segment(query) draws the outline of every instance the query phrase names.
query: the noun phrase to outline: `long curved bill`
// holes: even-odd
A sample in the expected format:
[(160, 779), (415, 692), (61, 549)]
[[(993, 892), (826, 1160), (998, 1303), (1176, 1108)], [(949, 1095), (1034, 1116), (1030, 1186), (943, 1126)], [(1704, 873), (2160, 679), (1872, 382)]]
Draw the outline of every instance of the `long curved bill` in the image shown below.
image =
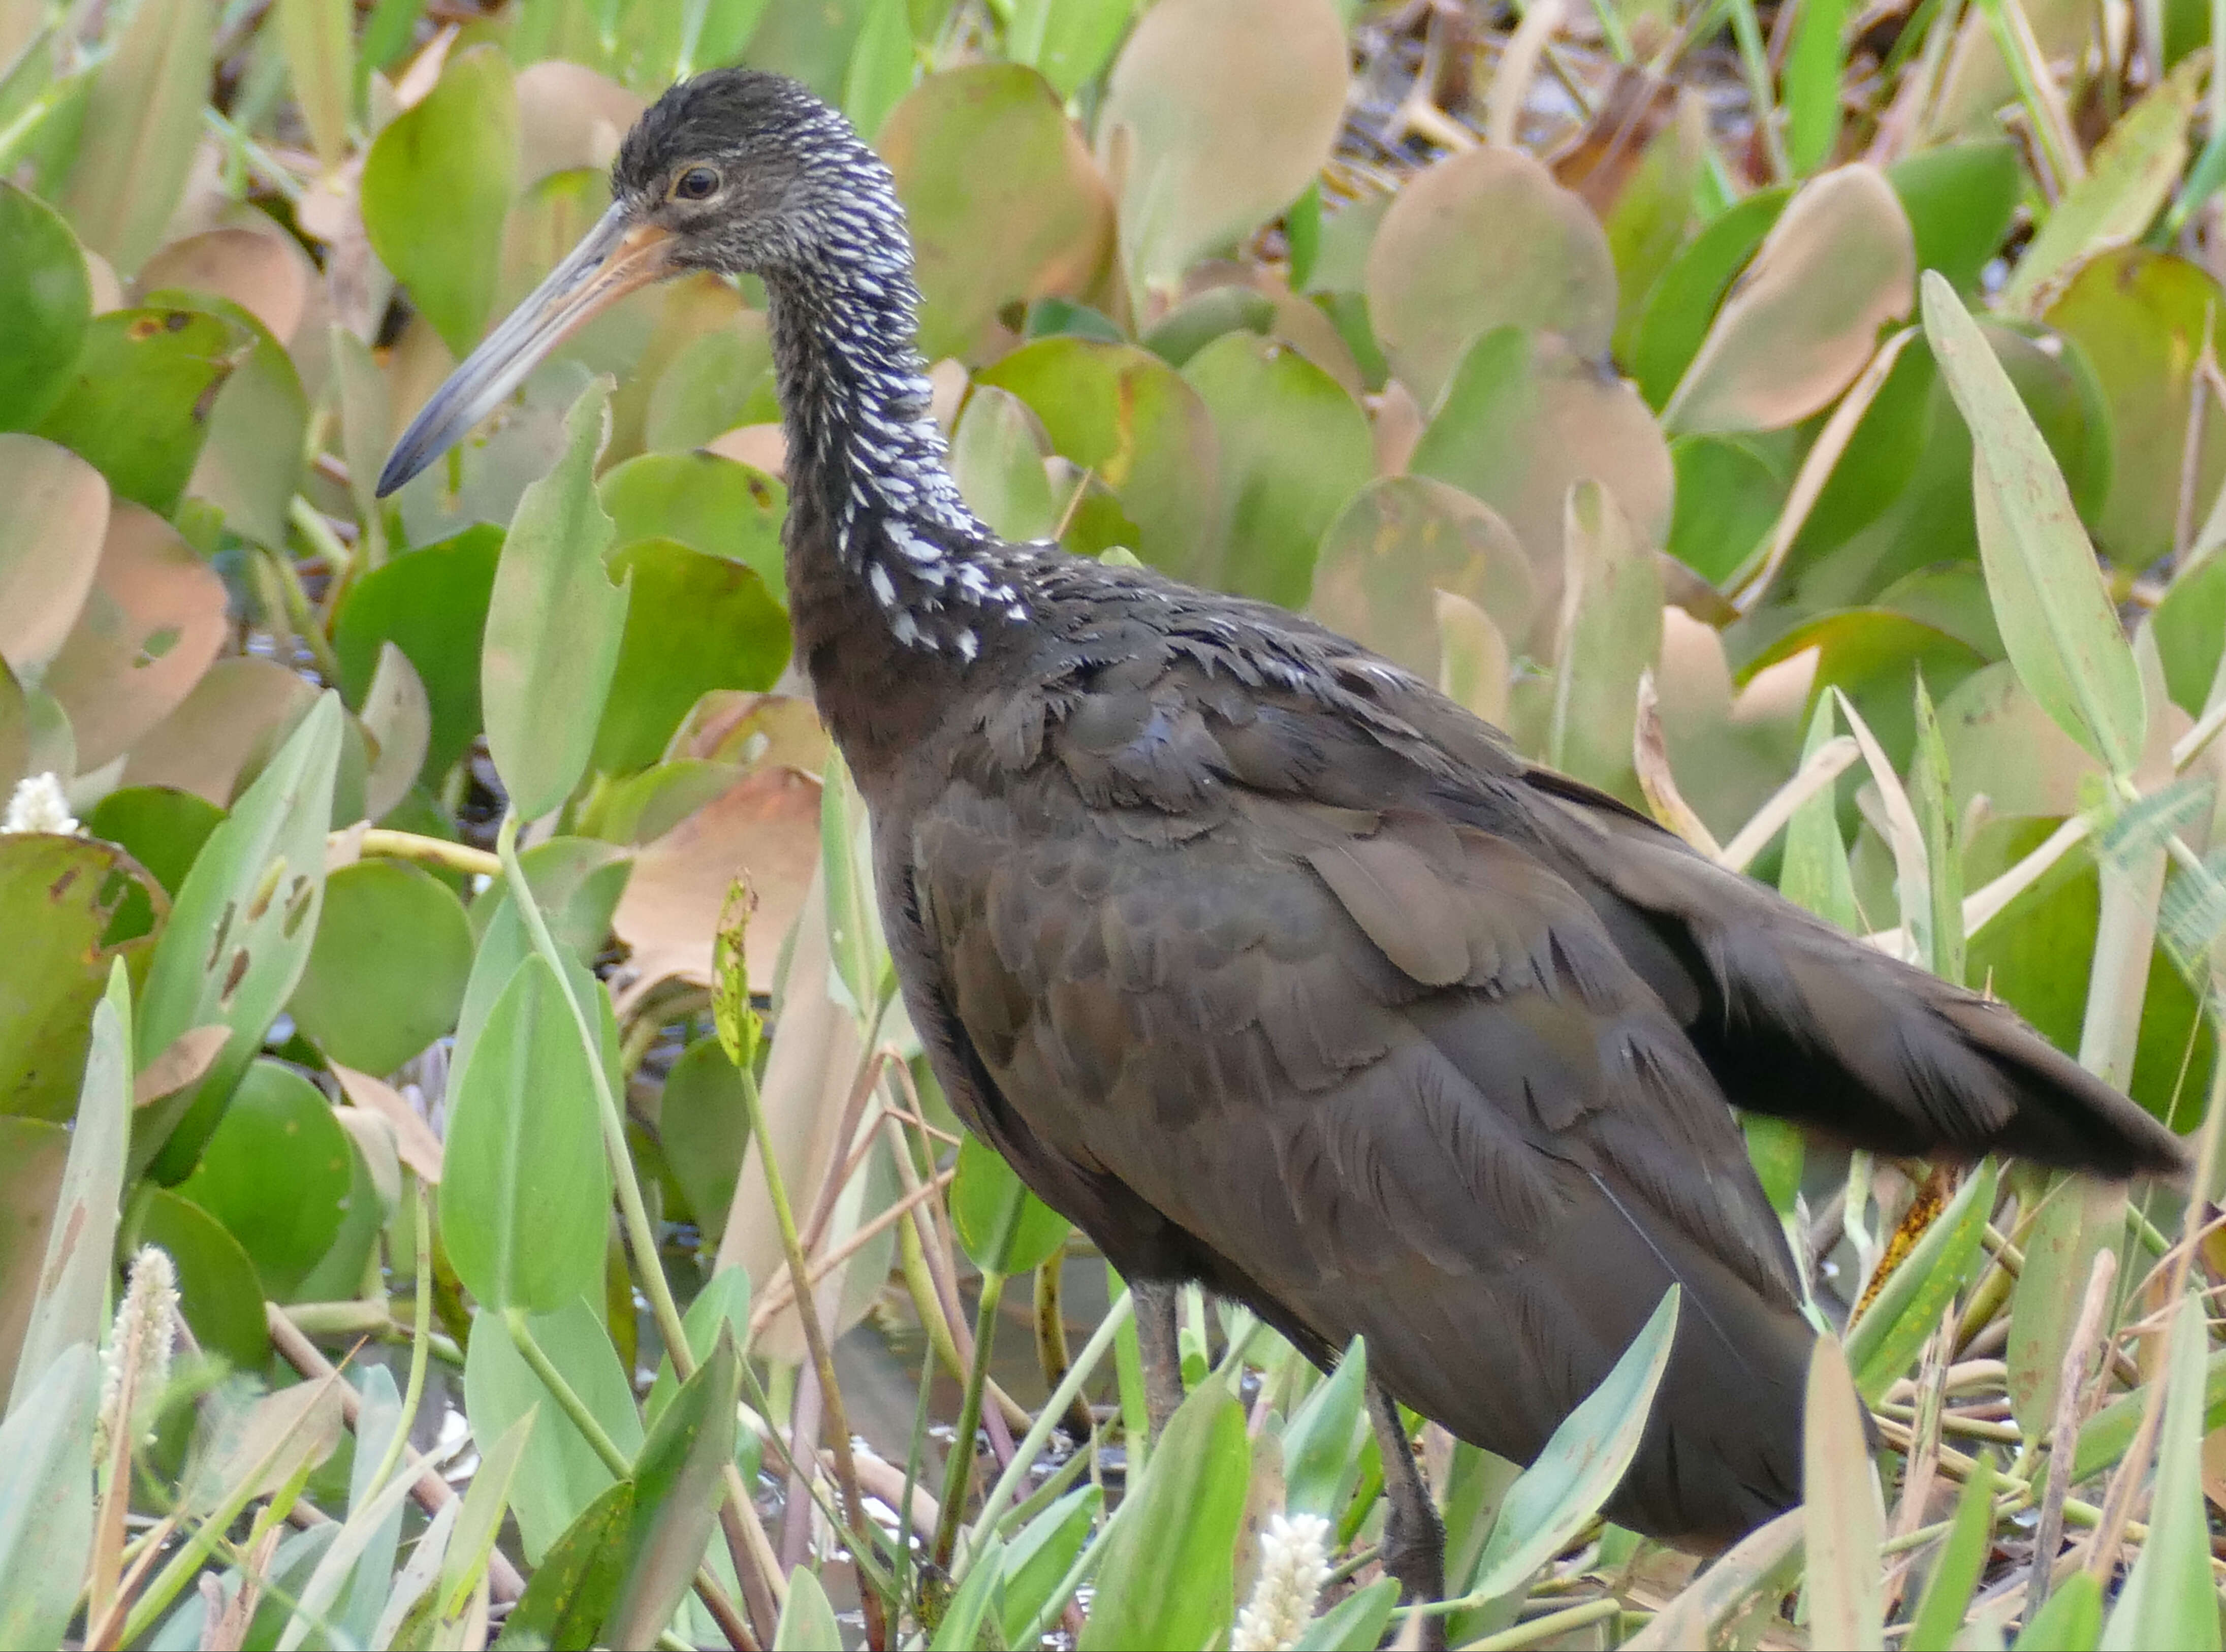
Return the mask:
[(621, 296), (671, 273), (671, 232), (660, 226), (633, 219), (620, 206), (614, 205), (530, 296), (498, 326), (431, 397), (398, 441), (379, 476), (377, 492), (384, 498), (431, 464), (510, 395), (544, 357), (585, 321)]

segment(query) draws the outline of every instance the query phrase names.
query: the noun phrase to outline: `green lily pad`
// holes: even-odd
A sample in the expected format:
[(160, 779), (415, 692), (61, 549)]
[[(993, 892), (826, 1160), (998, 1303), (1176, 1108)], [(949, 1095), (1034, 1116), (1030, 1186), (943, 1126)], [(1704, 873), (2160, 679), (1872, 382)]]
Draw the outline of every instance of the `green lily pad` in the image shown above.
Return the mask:
[(1228, 513), (1219, 561), (1208, 571), (1209, 582), (1222, 589), (1293, 607), (1303, 607), (1313, 585), (1315, 556), (1323, 535), (1349, 499), (1375, 473), (1373, 443), (1366, 417), (1351, 395), (1322, 369), (1285, 345), (1242, 331), (1222, 335), (1195, 355), (1182, 372), (1212, 416), (1220, 452), (1223, 505)]
[(114, 845), (73, 836), (16, 834), (0, 836), (0, 931), (11, 938), (0, 955), (0, 1113), (66, 1121), (75, 1108), (90, 1036), (92, 1013), (105, 987), (115, 953), (103, 944), (113, 921), (131, 893), (144, 895), (137, 868), (124, 852)]
[(362, 216), (373, 250), (402, 283), (454, 355), (462, 357), (476, 341), (495, 301), (505, 222), (518, 161), (517, 108), (510, 67), (499, 48), (481, 45), (467, 48), (449, 58), (434, 90), (380, 130), (366, 159), (361, 187)]
[(341, 1229), (353, 1180), (353, 1149), (324, 1095), (296, 1070), (266, 1058), (248, 1067), (193, 1172), (175, 1191), (223, 1224), (252, 1261), (264, 1295), (286, 1301), (331, 1247)]
[(1616, 275), (1608, 238), (1584, 200), (1556, 182), (1543, 164), (1515, 149), (1487, 146), (1458, 154), (1419, 175), (1400, 192), (1377, 232), (1365, 266), (1369, 313), (1376, 334), (1398, 376), (1427, 410), (1437, 406), (1472, 341), (1496, 329), (1510, 327), (1561, 335), (1575, 356), (1597, 359), (1608, 346), (1617, 310)]
[(2217, 671), (2222, 649), (2226, 649), (2226, 556), (2214, 554), (2176, 576), (2153, 614), (2153, 626), (2171, 698), (2191, 715), (2198, 715), (2205, 705)]
[(732, 326), (705, 334), (677, 356), (658, 378), (646, 406), (643, 445), (653, 453), (678, 454), (700, 448), (727, 431), (744, 424), (777, 421), (777, 403), (772, 403), (772, 348), (761, 313), (744, 310)]
[(1080, 297), (1097, 286), (1114, 248), (1111, 194), (1053, 89), (1036, 72), (1015, 63), (983, 63), (931, 75), (897, 102), (876, 142), (893, 171), (913, 235), (921, 292), (920, 346), (930, 360), (950, 355), (973, 360), (995, 337), (997, 315), (1007, 305), (1053, 295)]
[(284, 346), (258, 318), (235, 302), (205, 294), (168, 289), (147, 295), (148, 305), (202, 310), (232, 323), (249, 342), (237, 365), (219, 391), (207, 420), (206, 439), (188, 482), (188, 492), (218, 507), (234, 531), (277, 550), (287, 544), (288, 511), (304, 470), (304, 437), (310, 408), (299, 375)]
[[(162, 893), (174, 900), (207, 836), (225, 817), (225, 810), (193, 793), (171, 788), (125, 786), (110, 793), (86, 815), (84, 824), (89, 836), (124, 848), (157, 883)], [(112, 943), (149, 933), (154, 926), (155, 913), (149, 892), (139, 887), (127, 893), (108, 933)]]
[(75, 451), (103, 473), (118, 499), (137, 501), (163, 517), (175, 512), (204, 448), (215, 402), (227, 379), (251, 357), (255, 334), (219, 315), (173, 308), (115, 310), (94, 318), (88, 327), (69, 386), (38, 426), (38, 434)]
[(1009, 542), (1024, 543), (1050, 537), (1058, 526), (1063, 501), (1055, 498), (1046, 467), (1045, 442), (1040, 427), (1024, 403), (1007, 391), (987, 385), (975, 388), (968, 397), (952, 438), (949, 467), (970, 505), (995, 532)]
[(408, 658), (424, 688), (430, 714), (430, 729), (423, 778), (435, 781), (461, 755), (481, 728), (480, 651), (504, 532), (483, 524), (398, 557), (366, 575), (351, 588), (335, 620), (333, 640), (341, 667), (340, 686), (350, 702), (359, 707), (373, 677), (381, 644), (391, 641)]
[(474, 938), (462, 905), (448, 887), (421, 868), (396, 861), (366, 860), (339, 869), (330, 875), (315, 942), (288, 1006), (298, 1026), (331, 1059), (373, 1075), (390, 1073), (454, 1027), (471, 965)]
[(1502, 635), (1526, 636), (1536, 614), (1531, 566), (1513, 531), (1494, 511), (1460, 490), (1424, 476), (1377, 478), (1358, 492), (1325, 532), (1316, 568), (1311, 611), (1318, 619), (1436, 683), (1441, 678), (1442, 642), (1438, 599), (1447, 592), (1476, 605)]
[(67, 223), (45, 203), (13, 184), (0, 180), (0, 429), (20, 430), (35, 427), (66, 391), (91, 317), (90, 290), (84, 260)]
[(645, 454), (607, 470), (598, 483), (601, 503), (615, 524), (616, 543), (622, 547), (651, 537), (674, 540), (707, 555), (739, 562), (756, 570), (776, 601), (786, 603), (785, 555), (780, 537), (788, 495), (779, 479), (719, 454), (700, 450), (684, 454)]
[(1041, 422), (1055, 453), (1092, 472), (1110, 487), (1138, 533), (1131, 548), (1141, 559), (1179, 577), (1199, 578), (1213, 565), (1212, 531), (1219, 519), (1218, 449), (1212, 416), (1198, 393), (1167, 363), (1141, 348), (1072, 337), (1054, 337), (1026, 345), (982, 371), (976, 382), (1009, 391), (1028, 404)]
[(653, 539), (626, 545), (608, 560), (614, 578), (633, 591), (594, 752), (595, 766), (608, 772), (626, 772), (657, 762), (676, 728), (703, 694), (718, 689), (769, 689), (789, 659), (791, 637), (786, 616), (754, 568), (667, 539)]

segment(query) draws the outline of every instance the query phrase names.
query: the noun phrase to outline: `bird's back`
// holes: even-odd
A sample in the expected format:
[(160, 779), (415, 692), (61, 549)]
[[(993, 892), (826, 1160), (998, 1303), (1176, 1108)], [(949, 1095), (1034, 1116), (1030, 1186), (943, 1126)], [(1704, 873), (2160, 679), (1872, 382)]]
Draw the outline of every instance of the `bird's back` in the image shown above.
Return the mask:
[(1641, 1530), (1706, 1546), (1727, 1541), (1797, 1497), (1801, 1398), (1809, 1343), (1779, 1225), (1754, 1179), (1728, 1102), (1802, 1116), (1863, 1144), (1974, 1154), (2003, 1142), (2118, 1172), (2177, 1162), (2170, 1136), (1995, 1007), (1858, 946), (1593, 792), (1522, 764), (1492, 731), (1396, 667), (1280, 612), (1042, 550), (1021, 567), (1034, 620), (874, 785), (887, 918), (913, 1015), (963, 1115), (1133, 1276), (1198, 1278), (1251, 1305), (1319, 1359), (1365, 1335), (1373, 1371), (1408, 1403), (1482, 1446), (1526, 1461), (1612, 1365), (1674, 1280), (1687, 1305), (1648, 1439), (1613, 1512)]

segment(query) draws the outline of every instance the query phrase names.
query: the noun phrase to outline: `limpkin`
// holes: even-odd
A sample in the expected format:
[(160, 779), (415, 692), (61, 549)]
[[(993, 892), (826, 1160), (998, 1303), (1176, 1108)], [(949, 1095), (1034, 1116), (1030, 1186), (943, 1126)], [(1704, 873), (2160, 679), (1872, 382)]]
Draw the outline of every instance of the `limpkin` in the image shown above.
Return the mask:
[(1191, 1280), (1248, 1306), (1320, 1363), (1363, 1333), (1394, 1506), (1384, 1554), (1411, 1597), (1441, 1590), (1440, 1531), (1392, 1401), (1505, 1458), (1528, 1462), (1630, 1343), (1672, 1280), (1687, 1305), (1638, 1456), (1608, 1512), (1644, 1534), (1717, 1547), (1798, 1500), (1808, 1325), (1782, 1229), (1752, 1171), (1733, 1104), (1887, 1154), (1968, 1157), (1997, 1151), (2116, 1178), (2182, 1166), (2175, 1137), (1996, 1005), (1852, 941), (1594, 790), (1521, 759), (1499, 734), (1403, 670), (1290, 613), (990, 533), (948, 474), (916, 343), (911, 245), (890, 173), (842, 116), (790, 79), (721, 70), (669, 90), (623, 140), (607, 214), (430, 400), (394, 450), (378, 490), (396, 489), (493, 410), (569, 330), (620, 295), (679, 270), (757, 274), (766, 288), (788, 455), (786, 562), (798, 657), (871, 811), (880, 899), (908, 1010), (957, 1113), (1136, 1285), (1154, 1369), (1172, 1370), (1173, 1286)]

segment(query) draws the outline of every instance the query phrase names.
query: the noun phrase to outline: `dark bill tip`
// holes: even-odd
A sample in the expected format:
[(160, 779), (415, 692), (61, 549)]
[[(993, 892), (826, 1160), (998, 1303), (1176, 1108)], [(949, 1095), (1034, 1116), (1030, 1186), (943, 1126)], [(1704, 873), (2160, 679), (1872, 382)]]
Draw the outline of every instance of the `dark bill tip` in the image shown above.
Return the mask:
[(378, 479), (377, 495), (386, 498), (432, 464), (512, 394), (542, 359), (588, 320), (626, 294), (671, 273), (671, 232), (659, 226), (633, 221), (621, 206), (614, 205), (531, 295), (505, 319), (432, 395), (396, 444)]

